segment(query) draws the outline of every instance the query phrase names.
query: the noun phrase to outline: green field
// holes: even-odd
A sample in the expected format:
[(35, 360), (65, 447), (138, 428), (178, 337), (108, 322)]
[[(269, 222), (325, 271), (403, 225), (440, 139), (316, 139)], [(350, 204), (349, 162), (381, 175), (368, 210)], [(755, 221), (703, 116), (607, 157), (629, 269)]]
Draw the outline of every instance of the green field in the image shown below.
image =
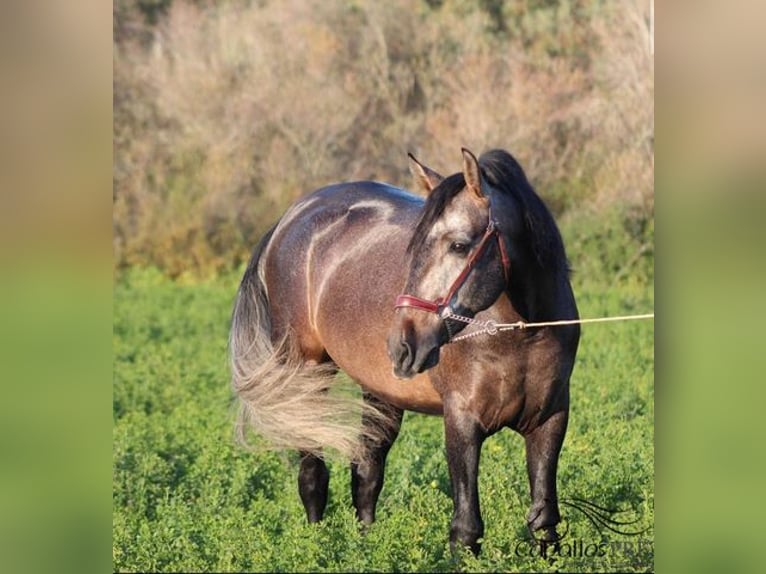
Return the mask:
[[(330, 503), (323, 524), (307, 525), (297, 491), (297, 460), (293, 453), (246, 452), (234, 445), (226, 353), (229, 316), (240, 273), (201, 282), (172, 281), (156, 271), (131, 269), (118, 277), (114, 294), (113, 495), (113, 567), (119, 571), (513, 571), (645, 571), (654, 569), (654, 326), (652, 320), (585, 326), (572, 382), (570, 425), (559, 464), (559, 494), (562, 499), (583, 498), (607, 508), (624, 510), (613, 519), (636, 522), (625, 529), (645, 532), (632, 537), (597, 528), (583, 513), (565, 505), (561, 507), (566, 535), (560, 556), (553, 560), (536, 556), (526, 541), (525, 517), (530, 505), (522, 438), (507, 430), (486, 441), (480, 468), (480, 494), (486, 527), (482, 555), (454, 563), (447, 540), (452, 509), (441, 418), (407, 413), (401, 434), (390, 455), (376, 522), (365, 536), (359, 531), (351, 502), (348, 469), (341, 461), (331, 461)], [(582, 225), (571, 219), (564, 229), (581, 316), (586, 317), (646, 312), (653, 310), (653, 256), (618, 218)], [(654, 233), (651, 228), (641, 231), (644, 239)]]

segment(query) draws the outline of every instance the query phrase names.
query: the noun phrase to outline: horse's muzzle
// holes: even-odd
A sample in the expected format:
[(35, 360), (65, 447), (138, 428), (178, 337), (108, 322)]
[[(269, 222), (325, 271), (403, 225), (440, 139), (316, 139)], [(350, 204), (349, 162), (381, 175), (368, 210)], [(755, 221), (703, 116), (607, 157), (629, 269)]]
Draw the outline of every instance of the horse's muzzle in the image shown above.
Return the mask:
[(430, 341), (428, 337), (419, 343), (410, 324), (410, 328), (394, 331), (388, 341), (388, 353), (393, 365), (393, 372), (396, 377), (402, 379), (408, 379), (433, 367), (438, 364), (440, 356), (440, 346), (437, 340)]

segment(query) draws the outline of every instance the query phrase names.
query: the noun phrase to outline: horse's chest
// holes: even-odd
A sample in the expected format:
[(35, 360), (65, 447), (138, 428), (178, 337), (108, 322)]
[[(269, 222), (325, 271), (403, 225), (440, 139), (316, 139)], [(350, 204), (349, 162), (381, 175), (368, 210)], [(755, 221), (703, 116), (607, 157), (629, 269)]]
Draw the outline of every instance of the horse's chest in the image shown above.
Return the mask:
[(501, 341), (494, 341), (484, 346), (477, 346), (470, 355), (470, 360), (456, 361), (445, 355), (444, 367), (434, 374), (434, 384), (443, 396), (454, 393), (461, 396), (463, 404), (474, 413), (487, 430), (495, 430), (505, 426), (519, 429), (533, 426), (536, 420), (545, 415), (561, 394), (562, 378), (561, 374), (560, 347), (555, 339), (543, 336), (535, 337), (518, 336)]

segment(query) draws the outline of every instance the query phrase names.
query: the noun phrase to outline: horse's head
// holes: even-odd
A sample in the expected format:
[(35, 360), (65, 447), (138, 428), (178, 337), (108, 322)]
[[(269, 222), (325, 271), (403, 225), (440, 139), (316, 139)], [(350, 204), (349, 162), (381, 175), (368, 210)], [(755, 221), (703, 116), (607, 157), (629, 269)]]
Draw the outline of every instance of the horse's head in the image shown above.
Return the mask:
[(410, 167), (417, 185), (428, 194), (422, 214), (408, 248), (410, 259), (404, 294), (397, 297), (395, 318), (388, 340), (388, 350), (396, 377), (409, 378), (438, 364), (440, 349), (466, 324), (449, 318), (447, 310), (462, 316), (471, 317), (492, 305), (507, 288), (514, 251), (514, 239), (524, 225), (512, 197), (496, 192), (485, 176), (475, 156), (470, 151), (463, 149), (463, 172), (443, 178), (410, 156)]

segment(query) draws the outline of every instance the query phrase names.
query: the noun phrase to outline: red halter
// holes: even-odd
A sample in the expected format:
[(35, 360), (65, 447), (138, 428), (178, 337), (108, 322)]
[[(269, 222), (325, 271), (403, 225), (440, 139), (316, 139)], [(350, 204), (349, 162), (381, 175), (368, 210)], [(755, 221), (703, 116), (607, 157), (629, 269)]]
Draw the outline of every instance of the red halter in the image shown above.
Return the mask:
[(488, 226), (478, 245), (470, 256), (461, 272), (452, 284), (445, 297), (440, 297), (433, 301), (426, 300), (412, 295), (402, 294), (397, 297), (395, 303), (395, 308), (403, 308), (407, 307), (437, 314), (441, 314), (455, 294), (464, 283), (477, 261), (484, 251), (492, 236), (497, 240), (506, 281), (508, 281), (510, 272), (510, 261), (497, 225), (490, 211)]

